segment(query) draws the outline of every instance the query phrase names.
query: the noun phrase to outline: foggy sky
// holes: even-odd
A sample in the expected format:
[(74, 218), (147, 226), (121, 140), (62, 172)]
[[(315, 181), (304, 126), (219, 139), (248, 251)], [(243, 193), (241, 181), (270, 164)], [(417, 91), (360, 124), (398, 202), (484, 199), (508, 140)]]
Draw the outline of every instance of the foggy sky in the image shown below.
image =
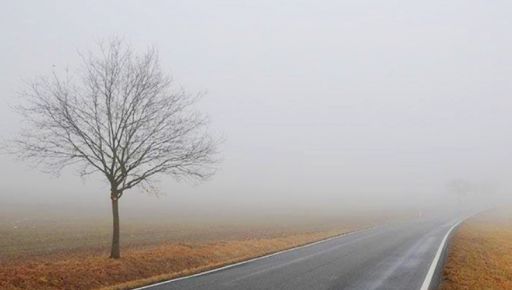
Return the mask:
[[(210, 116), (212, 132), (227, 139), (221, 147), (223, 161), (217, 174), (209, 181), (199, 184), (177, 183), (170, 177), (163, 176), (159, 185), (164, 195), (159, 198), (148, 196), (137, 189), (128, 192), (120, 202), (123, 209), (194, 211), (206, 209), (317, 209), (336, 210), (354, 206), (365, 207), (383, 205), (435, 203), (447, 195), (445, 184), (450, 179), (461, 178), (480, 183), (494, 184), (503, 195), (509, 190), (512, 170), (512, 97), (512, 40), (510, 17), (512, 5), (509, 1), (355, 1), (5, 1), (0, 12), (0, 134), (7, 139), (18, 131), (20, 118), (8, 107), (17, 104), (17, 95), (25, 80), (78, 65), (77, 50), (94, 49), (97, 41), (116, 35), (122, 37), (140, 51), (151, 44), (159, 50), (163, 68), (191, 93), (208, 91), (198, 107)], [(24, 204), (54, 205), (71, 204), (89, 209), (109, 207), (108, 187), (99, 176), (81, 180), (73, 171), (67, 170), (58, 178), (41, 173), (30, 164), (0, 155), (0, 203), (5, 205)]]

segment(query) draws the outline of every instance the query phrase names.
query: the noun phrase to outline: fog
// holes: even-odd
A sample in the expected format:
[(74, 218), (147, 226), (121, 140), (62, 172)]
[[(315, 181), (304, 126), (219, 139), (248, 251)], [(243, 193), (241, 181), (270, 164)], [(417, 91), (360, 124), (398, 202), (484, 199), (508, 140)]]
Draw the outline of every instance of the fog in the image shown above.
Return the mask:
[[(510, 32), (510, 2), (506, 1), (353, 1), (11, 1), (3, 3), (0, 13), (0, 99), (0, 135), (7, 140), (20, 131), (20, 118), (12, 109), (26, 80), (79, 65), (77, 52), (95, 48), (97, 41), (117, 35), (140, 51), (151, 45), (159, 50), (162, 67), (191, 93), (206, 92), (197, 107), (210, 116), (212, 133), (225, 139), (220, 149), (222, 161), (216, 176), (202, 183), (177, 182), (167, 175), (159, 178), (160, 196), (149, 196), (138, 189), (129, 190), (121, 200), (121, 212), (143, 215), (170, 213), (194, 215), (215, 214), (338, 212), (357, 209), (412, 208), (454, 204), (455, 198), (445, 185), (452, 179), (463, 179), (484, 189), (470, 199), (491, 204), (510, 200), (512, 161), (512, 97), (512, 36)], [(82, 179), (71, 169), (56, 177), (41, 173), (34, 165), (3, 154), (0, 158), (0, 211), (19, 211), (109, 213), (109, 188), (99, 175)]]

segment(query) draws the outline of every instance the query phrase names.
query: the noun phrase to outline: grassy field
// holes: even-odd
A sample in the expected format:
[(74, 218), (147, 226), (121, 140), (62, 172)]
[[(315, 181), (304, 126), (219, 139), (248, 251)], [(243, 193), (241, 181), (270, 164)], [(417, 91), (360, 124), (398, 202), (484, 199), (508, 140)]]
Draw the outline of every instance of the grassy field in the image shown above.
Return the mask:
[(300, 245), (383, 222), (382, 216), (376, 216), (372, 218), (350, 217), (330, 219), (308, 217), (303, 219), (289, 218), (252, 219), (223, 221), (215, 220), (191, 222), (169, 222), (164, 219), (158, 220), (124, 219), (122, 231), (122, 259), (115, 261), (107, 258), (110, 238), (110, 220), (59, 219), (55, 220), (37, 219), (33, 220), (3, 219), (0, 228), (0, 289), (123, 289), (197, 272)]
[(512, 208), (507, 208), (485, 212), (468, 220), (462, 224), (453, 238), (448, 254), (447, 262), (444, 271), (444, 277), (440, 288), (443, 290), (456, 290), (481, 289), (494, 290), (512, 289)]

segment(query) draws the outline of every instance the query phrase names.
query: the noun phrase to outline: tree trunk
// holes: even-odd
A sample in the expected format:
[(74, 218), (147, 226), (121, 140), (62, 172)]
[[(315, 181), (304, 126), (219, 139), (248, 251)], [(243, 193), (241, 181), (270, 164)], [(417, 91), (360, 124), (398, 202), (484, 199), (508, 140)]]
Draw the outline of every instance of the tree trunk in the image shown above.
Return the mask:
[(117, 197), (113, 197), (111, 198), (112, 202), (113, 226), (112, 245), (110, 258), (117, 259), (121, 258), (120, 257), (120, 227), (119, 218), (118, 199)]

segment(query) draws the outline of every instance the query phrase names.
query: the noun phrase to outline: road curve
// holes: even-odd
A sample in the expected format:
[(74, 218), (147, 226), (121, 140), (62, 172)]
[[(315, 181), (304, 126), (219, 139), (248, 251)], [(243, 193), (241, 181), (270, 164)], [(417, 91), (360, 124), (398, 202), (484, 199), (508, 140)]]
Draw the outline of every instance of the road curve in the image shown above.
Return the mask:
[(461, 219), (452, 215), (442, 217), (423, 219), (385, 225), (349, 234), (297, 249), (231, 267), (184, 279), (179, 279), (138, 288), (148, 290), (187, 290), (254, 289), (288, 289), (293, 290), (310, 289), (378, 289), (409, 290), (420, 289), (442, 241), (452, 226)]

